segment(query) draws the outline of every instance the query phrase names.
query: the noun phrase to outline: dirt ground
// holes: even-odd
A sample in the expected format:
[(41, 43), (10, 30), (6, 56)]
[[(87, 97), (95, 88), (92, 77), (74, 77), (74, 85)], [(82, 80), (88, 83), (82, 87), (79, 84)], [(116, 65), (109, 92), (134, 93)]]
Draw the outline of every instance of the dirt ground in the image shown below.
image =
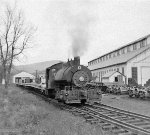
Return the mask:
[(128, 95), (118, 95), (104, 94), (102, 97), (102, 104), (103, 104), (119, 108), (125, 110), (130, 111), (136, 113), (138, 113), (144, 115), (150, 116), (150, 99), (146, 99), (132, 98), (128, 97)]

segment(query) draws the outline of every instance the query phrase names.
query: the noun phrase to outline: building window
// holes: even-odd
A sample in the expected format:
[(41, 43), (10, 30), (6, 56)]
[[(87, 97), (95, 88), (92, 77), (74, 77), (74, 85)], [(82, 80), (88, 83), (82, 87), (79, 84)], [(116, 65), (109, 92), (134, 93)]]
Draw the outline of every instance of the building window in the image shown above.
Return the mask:
[(107, 61), (108, 57), (106, 54), (106, 59)]
[(140, 48), (144, 47), (145, 45), (145, 40), (142, 40), (140, 43)]
[(111, 58), (111, 54), (109, 54), (109, 58)]
[(137, 49), (137, 45), (135, 43), (133, 46), (133, 50), (136, 50)]
[(116, 56), (114, 51), (113, 56), (114, 58)]
[(122, 55), (123, 54), (125, 53), (125, 49), (123, 48), (121, 51)]
[(119, 50), (118, 52), (117, 50), (117, 56), (121, 55), (120, 54)]
[(117, 71), (119, 71), (119, 68), (117, 68)]
[(130, 46), (127, 47), (127, 52), (130, 52)]
[(103, 62), (105, 59), (105, 57), (103, 57)]

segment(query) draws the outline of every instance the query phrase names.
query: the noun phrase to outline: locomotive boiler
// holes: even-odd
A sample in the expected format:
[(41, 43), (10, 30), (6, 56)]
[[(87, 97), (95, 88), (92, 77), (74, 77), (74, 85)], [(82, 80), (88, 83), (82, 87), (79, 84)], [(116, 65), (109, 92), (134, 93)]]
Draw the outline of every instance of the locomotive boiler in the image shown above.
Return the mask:
[(98, 104), (101, 100), (101, 90), (99, 86), (93, 83), (91, 83), (92, 79), (92, 75), (91, 72), (86, 66), (80, 65), (80, 57), (75, 57), (74, 60), (69, 60), (65, 63), (61, 62), (54, 65), (46, 69), (46, 86), (47, 92), (49, 96), (54, 98), (58, 100), (58, 101), (62, 101), (66, 103), (84, 103), (89, 102), (93, 103), (94, 102), (98, 102)]

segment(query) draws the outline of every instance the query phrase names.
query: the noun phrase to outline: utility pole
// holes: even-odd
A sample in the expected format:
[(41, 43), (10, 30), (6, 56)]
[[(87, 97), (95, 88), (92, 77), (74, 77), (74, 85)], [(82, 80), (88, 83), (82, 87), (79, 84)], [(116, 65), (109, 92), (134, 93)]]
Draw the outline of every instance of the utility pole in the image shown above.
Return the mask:
[(36, 74), (35, 77), (36, 75), (35, 82), (38, 83), (38, 70), (36, 70)]

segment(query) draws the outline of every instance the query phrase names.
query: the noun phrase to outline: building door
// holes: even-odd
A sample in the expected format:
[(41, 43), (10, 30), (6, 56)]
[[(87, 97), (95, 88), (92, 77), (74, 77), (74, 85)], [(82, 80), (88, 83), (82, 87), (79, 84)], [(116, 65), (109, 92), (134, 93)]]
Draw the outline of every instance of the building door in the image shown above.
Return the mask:
[(138, 78), (137, 74), (138, 76), (137, 71), (137, 67), (132, 67), (131, 72), (132, 70), (132, 79), (136, 80), (134, 81), (137, 82), (138, 82)]
[(118, 82), (118, 77), (113, 78), (115, 79), (115, 82)]
[(146, 83), (150, 78), (150, 67), (141, 67), (141, 82), (143, 87), (145, 85), (143, 84), (147, 84)]

